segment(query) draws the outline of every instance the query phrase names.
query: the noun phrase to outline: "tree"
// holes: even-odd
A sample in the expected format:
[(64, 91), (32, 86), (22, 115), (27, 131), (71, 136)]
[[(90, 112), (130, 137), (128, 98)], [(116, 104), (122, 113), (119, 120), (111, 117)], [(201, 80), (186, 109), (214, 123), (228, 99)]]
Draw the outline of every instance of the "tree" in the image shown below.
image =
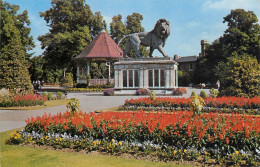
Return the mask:
[(232, 57), (229, 57), (227, 62), (222, 62), (217, 65), (215, 70), (216, 74), (220, 79), (221, 84), (220, 93), (221, 96), (236, 96), (249, 97), (260, 96), (260, 66), (256, 58), (250, 56), (245, 54), (244, 54), (240, 56), (236, 55)]
[[(127, 34), (127, 30), (126, 27), (122, 21), (122, 16), (119, 14), (118, 16), (114, 16), (112, 19), (112, 22), (110, 24), (110, 35), (113, 40), (118, 44), (118, 43), (123, 37), (123, 36)], [(123, 41), (120, 45), (120, 47), (124, 46), (125, 43)]]
[[(25, 10), (20, 14), (17, 14), (17, 10), (18, 11), (20, 7), (17, 5), (12, 5), (6, 2), (3, 3), (2, 0), (0, 1), (1, 5), (1, 11), (5, 11), (3, 10), (9, 11), (10, 17), (12, 17), (14, 26), (18, 29), (20, 33), (22, 46), (26, 53), (25, 58), (28, 61), (30, 57), (33, 54), (29, 54), (28, 51), (32, 50), (35, 46), (33, 41), (33, 37), (31, 36), (30, 35), (31, 28), (29, 27), (30, 23), (30, 21), (28, 17), (28, 12), (29, 11)], [(8, 40), (9, 38), (7, 34), (6, 36), (6, 30), (3, 29), (4, 23), (3, 24), (4, 19), (1, 19), (1, 22), (0, 27), (1, 27), (0, 31), (1, 39), (0, 48), (2, 48), (9, 43)]]
[[(141, 14), (137, 13), (133, 13), (132, 15), (128, 15), (127, 18), (126, 25), (127, 33), (129, 34), (141, 32), (144, 32), (145, 29), (142, 27), (141, 22), (143, 20), (143, 16)], [(149, 53), (144, 46), (141, 45), (139, 50), (140, 54), (147, 57), (149, 54)], [(128, 56), (131, 57), (136, 57), (136, 56), (133, 50), (132, 50)]]
[(43, 80), (44, 69), (43, 71), (43, 69), (45, 62), (42, 56), (36, 56), (30, 59), (30, 63), (29, 72), (30, 72), (31, 78), (32, 81)]
[(223, 36), (223, 37), (220, 38), (220, 42), (223, 43), (227, 52), (226, 51), (227, 56), (230, 56), (235, 53), (241, 55), (244, 53), (257, 57), (258, 61), (260, 60), (259, 58), (260, 42), (260, 25), (258, 24), (258, 20), (256, 15), (255, 15), (253, 11), (247, 11), (247, 12), (243, 9), (238, 9), (234, 10), (231, 10), (231, 13), (227, 15), (224, 19), (223, 23), (228, 23), (228, 27)]
[(8, 5), (2, 3), (2, 1), (0, 2), (1, 8), (1, 38), (4, 44), (1, 43), (0, 71), (0, 88), (8, 88), (12, 90), (16, 88), (21, 90), (23, 92), (32, 92), (32, 87), (30, 78), (28, 70), (26, 66), (25, 60), (26, 54), (24, 45), (22, 43), (21, 34), (17, 26), (16, 27), (16, 22), (15, 17), (13, 17), (12, 11), (8, 10)]
[(228, 23), (228, 27), (223, 35), (206, 48), (206, 56), (198, 59), (197, 64), (197, 68), (196, 68), (194, 81), (198, 83), (203, 82), (208, 82), (214, 83), (218, 80), (218, 76), (216, 76), (214, 70), (216, 66), (219, 62), (227, 62), (228, 58), (235, 55), (239, 55), (252, 56), (257, 58), (259, 63), (260, 57), (260, 52), (259, 54), (260, 46), (260, 27), (257, 22), (258, 20), (254, 12), (250, 11), (247, 12), (242, 9), (238, 9), (234, 10), (231, 10), (231, 13), (227, 15), (224, 19), (223, 23)]
[(84, 0), (69, 0), (65, 1), (55, 0), (51, 0), (52, 7), (48, 10), (39, 15), (44, 18), (50, 28), (50, 32), (42, 36), (38, 37), (42, 44), (42, 48), (45, 48), (46, 50), (43, 57), (47, 62), (49, 66), (45, 68), (56, 70), (57, 69), (66, 69), (69, 71), (73, 71), (72, 68), (76, 66), (72, 59), (79, 54), (104, 27), (103, 22), (103, 18), (99, 12), (94, 15), (87, 4), (86, 5)]

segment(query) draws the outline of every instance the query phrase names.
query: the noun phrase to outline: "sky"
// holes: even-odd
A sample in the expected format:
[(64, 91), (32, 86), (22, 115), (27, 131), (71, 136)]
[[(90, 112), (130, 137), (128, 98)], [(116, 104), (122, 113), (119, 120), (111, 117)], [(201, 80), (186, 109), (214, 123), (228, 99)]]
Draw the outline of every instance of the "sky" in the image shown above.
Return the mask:
[[(172, 57), (176, 54), (181, 57), (188, 56), (199, 55), (200, 51), (200, 41), (204, 39), (208, 40), (211, 43), (222, 35), (227, 28), (227, 24), (223, 22), (223, 18), (229, 14), (232, 9), (244, 9), (247, 11), (253, 11), (260, 21), (260, 0), (140, 0), (86, 0), (86, 2), (90, 7), (93, 13), (100, 11), (107, 24), (108, 29), (113, 16), (122, 15), (124, 22), (127, 16), (135, 12), (139, 13), (143, 16), (142, 25), (145, 29), (145, 31), (152, 31), (157, 20), (163, 18), (169, 21), (171, 34), (167, 39), (164, 48), (167, 54)], [(33, 51), (33, 56), (38, 56), (42, 54), (44, 50), (41, 49), (41, 43), (37, 39), (38, 36), (46, 34), (49, 30), (44, 19), (40, 17), (39, 12), (44, 12), (51, 8), (51, 0), (3, 0), (11, 4), (15, 4), (20, 6), (20, 13), (24, 10), (28, 11), (29, 18), (31, 22), (30, 26), (32, 35), (36, 46)], [(162, 57), (161, 53), (155, 50), (153, 56)]]

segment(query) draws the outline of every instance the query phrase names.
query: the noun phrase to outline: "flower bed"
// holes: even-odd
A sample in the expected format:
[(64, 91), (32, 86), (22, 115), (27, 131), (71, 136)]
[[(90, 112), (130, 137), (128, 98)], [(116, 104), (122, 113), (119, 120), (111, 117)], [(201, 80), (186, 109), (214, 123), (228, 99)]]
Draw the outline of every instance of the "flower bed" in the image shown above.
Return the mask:
[(23, 106), (30, 106), (43, 105), (46, 100), (47, 102), (47, 98), (46, 96), (42, 96), (35, 94), (21, 94), (23, 95), (18, 94), (18, 95), (11, 96), (7, 98), (6, 97), (1, 100), (0, 98), (0, 107), (6, 107)]
[[(259, 114), (260, 112), (260, 99), (259, 97), (255, 97), (251, 99), (240, 97), (227, 97), (213, 98), (209, 97), (204, 99), (206, 104), (205, 108), (204, 106), (204, 111), (213, 112), (219, 111), (218, 112), (230, 113), (234, 112), (239, 113), (246, 113)], [(126, 110), (140, 110), (140, 109), (148, 111), (154, 111), (152, 110), (158, 111), (163, 110), (172, 111), (176, 110), (189, 109), (190, 98), (185, 98), (163, 97), (158, 97), (154, 100), (152, 100), (148, 97), (144, 97), (136, 99), (125, 100), (125, 104), (121, 107), (121, 109)]]
[(187, 93), (187, 92), (186, 88), (175, 88), (172, 90), (172, 94), (175, 95), (182, 95)]
[(92, 113), (88, 114), (82, 113), (72, 115), (68, 112), (51, 115), (46, 114), (41, 117), (37, 116), (36, 118), (32, 117), (26, 120), (27, 125), (24, 130), (11, 134), (10, 138), (5, 142), (11, 144), (28, 143), (32, 143), (50, 145), (59, 148), (69, 148), (80, 149), (97, 150), (109, 152), (144, 152), (149, 153), (153, 152), (157, 155), (167, 159), (190, 158), (192, 155), (209, 153), (211, 158), (215, 158), (219, 156), (224, 157), (235, 154), (238, 152), (246, 158), (251, 157), (256, 158), (260, 156), (260, 117), (255, 116), (235, 114), (229, 115), (219, 114), (213, 113), (194, 116), (193, 112), (183, 111), (172, 113), (159, 112), (155, 113), (145, 113), (141, 111), (137, 112), (107, 112), (98, 114)]
[(104, 88), (67, 88), (66, 91), (69, 92), (103, 92), (104, 90)]

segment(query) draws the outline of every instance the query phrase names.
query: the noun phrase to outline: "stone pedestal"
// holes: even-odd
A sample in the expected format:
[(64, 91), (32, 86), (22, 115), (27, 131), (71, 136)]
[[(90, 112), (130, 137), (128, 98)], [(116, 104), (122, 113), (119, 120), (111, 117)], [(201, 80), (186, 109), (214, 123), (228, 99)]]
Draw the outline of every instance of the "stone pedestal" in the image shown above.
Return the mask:
[(115, 90), (124, 90), (144, 88), (165, 90), (172, 89), (178, 87), (178, 64), (173, 59), (169, 58), (123, 58), (114, 64), (115, 74)]

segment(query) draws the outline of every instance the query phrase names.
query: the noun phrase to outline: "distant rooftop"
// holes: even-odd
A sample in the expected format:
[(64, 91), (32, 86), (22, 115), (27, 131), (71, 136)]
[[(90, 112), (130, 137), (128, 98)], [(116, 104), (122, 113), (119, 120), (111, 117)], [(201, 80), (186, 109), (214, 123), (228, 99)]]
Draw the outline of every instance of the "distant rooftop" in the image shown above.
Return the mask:
[(179, 63), (182, 62), (192, 62), (196, 61), (198, 57), (194, 55), (195, 56), (190, 56), (180, 57), (175, 60), (175, 61)]

